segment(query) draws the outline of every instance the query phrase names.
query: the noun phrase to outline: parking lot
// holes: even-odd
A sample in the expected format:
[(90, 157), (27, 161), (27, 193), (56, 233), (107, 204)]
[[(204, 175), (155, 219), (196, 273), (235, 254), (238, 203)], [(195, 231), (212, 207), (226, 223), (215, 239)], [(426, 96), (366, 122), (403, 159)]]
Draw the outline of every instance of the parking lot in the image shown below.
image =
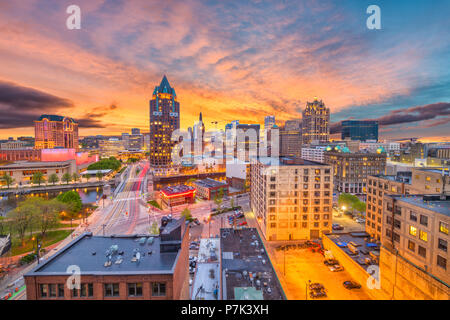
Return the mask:
[[(338, 272), (331, 272), (327, 266), (323, 263), (325, 259), (323, 255), (319, 253), (314, 253), (307, 249), (292, 249), (284, 251), (280, 250), (276, 251), (272, 245), (270, 252), (271, 252), (272, 262), (283, 285), (283, 288), (289, 300), (305, 300), (306, 296), (306, 288), (309, 280), (313, 283), (317, 282), (324, 285), (327, 296), (319, 299), (340, 300), (370, 300), (369, 296), (365, 293), (363, 289), (355, 289), (349, 290), (343, 287), (343, 281), (353, 280), (346, 270)], [(307, 299), (310, 300), (309, 293), (309, 289)]]

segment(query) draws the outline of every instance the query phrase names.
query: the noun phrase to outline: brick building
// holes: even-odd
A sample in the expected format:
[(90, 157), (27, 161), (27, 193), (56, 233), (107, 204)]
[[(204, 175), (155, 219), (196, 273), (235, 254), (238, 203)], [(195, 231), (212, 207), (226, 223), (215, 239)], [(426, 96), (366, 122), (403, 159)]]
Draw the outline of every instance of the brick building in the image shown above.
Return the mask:
[[(170, 220), (162, 225), (159, 236), (139, 235), (124, 235), (103, 237), (85, 233), (74, 240), (45, 262), (24, 275), (28, 300), (176, 300), (189, 298), (188, 267), (188, 250), (189, 232), (183, 218), (178, 220)], [(80, 288), (68, 288), (67, 281), (71, 274), (71, 268), (77, 267), (80, 271)]]

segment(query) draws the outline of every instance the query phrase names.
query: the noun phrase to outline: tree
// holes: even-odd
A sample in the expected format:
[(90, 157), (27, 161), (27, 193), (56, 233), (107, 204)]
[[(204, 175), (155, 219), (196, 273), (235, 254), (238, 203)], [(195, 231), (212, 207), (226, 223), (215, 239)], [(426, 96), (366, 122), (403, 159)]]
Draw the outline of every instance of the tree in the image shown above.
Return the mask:
[(11, 229), (15, 231), (20, 239), (23, 247), (25, 244), (25, 236), (26, 230), (30, 227), (31, 229), (34, 219), (34, 217), (39, 208), (33, 205), (33, 198), (29, 198), (19, 204), (16, 208), (8, 213), (7, 217), (10, 223)]
[(152, 225), (150, 229), (150, 234), (154, 235), (158, 235), (159, 233), (159, 229), (158, 224), (155, 220), (152, 224)]
[(39, 172), (35, 172), (32, 177), (32, 183), (34, 184), (38, 184), (40, 186), (41, 183), (45, 181), (45, 178), (42, 172), (38, 171)]
[(61, 177), (63, 178), (61, 178), (63, 182), (66, 182), (66, 184), (70, 184), (68, 183), (72, 181), (72, 175), (70, 173), (66, 173)]
[(182, 211), (181, 216), (185, 218), (186, 221), (190, 221), (192, 220), (192, 216), (190, 210), (187, 208), (186, 208)]
[(80, 180), (80, 176), (75, 172), (72, 174), (72, 178), (74, 182), (78, 182)]
[(88, 174), (84, 174), (83, 176), (86, 180), (87, 183), (89, 181), (90, 175)]
[(235, 206), (234, 196), (232, 196), (230, 200), (230, 205), (233, 210)]
[(352, 208), (356, 210), (362, 214), (364, 211), (365, 213), (366, 207), (366, 203), (362, 201), (357, 200), (359, 201), (355, 203), (354, 203), (352, 207)]
[(121, 162), (114, 157), (110, 157), (110, 158), (101, 160), (88, 166), (87, 170), (105, 170), (110, 169), (115, 171), (119, 169), (121, 166)]
[(76, 216), (80, 211), (82, 208), (82, 203), (81, 198), (78, 192), (71, 190), (73, 191), (68, 191), (59, 195), (58, 195), (57, 199), (61, 202), (67, 204), (67, 210), (72, 218), (76, 217)]
[(217, 193), (214, 199), (215, 204), (216, 203), (218, 211), (222, 210), (221, 209), (221, 207), (223, 200), (223, 190), (222, 188), (220, 189), (219, 190), (218, 195)]
[(8, 189), (9, 189), (10, 185), (14, 182), (14, 180), (9, 174), (5, 173), (0, 177), (0, 181), (2, 181), (6, 184)]
[(99, 171), (96, 173), (96, 177), (99, 178), (97, 179), (101, 181), (103, 177), (103, 173), (100, 171)]
[(52, 183), (54, 186), (59, 180), (59, 178), (57, 174), (55, 173), (54, 173), (50, 175), (48, 179), (48, 182)]
[(25, 200), (25, 204), (31, 206), (36, 209), (33, 212), (33, 224), (39, 228), (42, 237), (45, 237), (47, 231), (51, 228), (56, 226), (59, 220), (59, 213), (67, 208), (67, 205), (63, 203), (56, 199), (49, 200), (39, 197), (33, 197)]

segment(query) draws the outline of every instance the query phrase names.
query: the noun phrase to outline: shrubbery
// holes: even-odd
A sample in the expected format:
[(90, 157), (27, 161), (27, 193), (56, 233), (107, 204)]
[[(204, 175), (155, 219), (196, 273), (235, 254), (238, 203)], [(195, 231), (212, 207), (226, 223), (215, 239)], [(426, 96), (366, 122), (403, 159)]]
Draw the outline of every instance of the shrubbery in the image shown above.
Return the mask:
[(87, 170), (107, 170), (109, 169), (114, 170), (118, 170), (121, 166), (121, 162), (114, 157), (110, 157), (110, 158), (101, 160), (88, 166)]

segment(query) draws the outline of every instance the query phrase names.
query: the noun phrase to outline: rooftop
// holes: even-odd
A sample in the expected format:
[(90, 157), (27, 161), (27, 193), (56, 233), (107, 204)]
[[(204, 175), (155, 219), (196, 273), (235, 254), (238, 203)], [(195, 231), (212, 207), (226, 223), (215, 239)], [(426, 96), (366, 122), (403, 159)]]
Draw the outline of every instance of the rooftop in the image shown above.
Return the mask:
[(387, 195), (400, 201), (405, 202), (422, 208), (428, 210), (448, 216), (450, 216), (450, 196), (448, 195), (445, 196), (445, 199), (441, 199), (439, 195)]
[[(332, 234), (325, 235), (339, 247), (350, 257), (357, 263), (366, 270), (369, 265), (361, 263), (366, 259), (371, 259), (371, 264), (374, 264), (378, 265), (378, 261), (374, 261), (370, 255), (372, 251), (374, 256), (379, 256), (379, 245), (367, 241), (371, 236), (365, 232), (356, 232), (352, 233)], [(358, 250), (358, 254), (354, 255), (347, 246), (351, 242)]]
[(35, 161), (37, 162), (29, 161), (18, 161), (13, 163), (0, 166), (0, 170), (5, 168), (9, 169), (13, 169), (17, 168), (18, 169), (25, 168), (44, 167), (48, 167), (63, 166), (70, 165), (71, 161), (72, 160), (67, 160), (69, 161), (55, 161), (43, 162)]
[(389, 181), (402, 182), (409, 184), (411, 184), (412, 174), (412, 172), (397, 172), (397, 174), (395, 175), (385, 175), (381, 174), (377, 175), (373, 175), (373, 177), (389, 180)]
[(203, 187), (210, 188), (226, 186), (227, 184), (223, 182), (215, 180), (210, 178), (205, 178), (207, 179), (199, 180), (195, 181), (195, 184)]
[(267, 166), (297, 166), (301, 165), (306, 166), (328, 166), (328, 164), (323, 163), (304, 159), (296, 157), (259, 157), (258, 160), (261, 163)]
[(178, 185), (174, 186), (168, 186), (161, 189), (161, 193), (162, 191), (166, 196), (179, 194), (187, 192), (194, 191), (195, 189), (194, 187), (185, 185)]
[(55, 115), (44, 114), (39, 117), (38, 121), (42, 121), (43, 119), (47, 119), (51, 121), (64, 121), (62, 120), (67, 119), (74, 123), (77, 123), (73, 118), (56, 115)]
[[(262, 296), (266, 300), (285, 300), (286, 298), (263, 244), (256, 229), (252, 228), (235, 229), (229, 228), (222, 228), (220, 241), (222, 257), (222, 276), (224, 277), (223, 286), (223, 300), (234, 300), (239, 298)], [(251, 295), (245, 295), (244, 292), (251, 292)]]

